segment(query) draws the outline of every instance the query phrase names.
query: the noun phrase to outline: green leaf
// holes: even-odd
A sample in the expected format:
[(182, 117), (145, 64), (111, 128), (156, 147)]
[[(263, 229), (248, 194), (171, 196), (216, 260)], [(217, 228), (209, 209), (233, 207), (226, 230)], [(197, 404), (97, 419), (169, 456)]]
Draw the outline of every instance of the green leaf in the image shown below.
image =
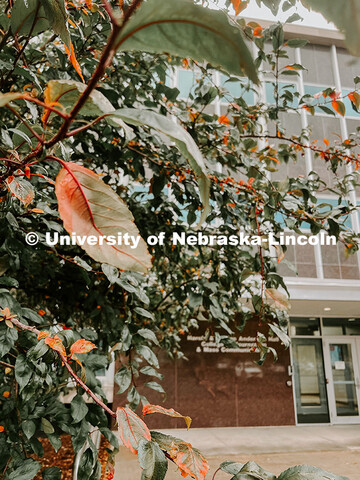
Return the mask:
[(206, 61), (214, 67), (221, 67), (228, 73), (241, 76), (245, 74), (254, 82), (258, 81), (254, 64), (250, 52), (245, 43), (240, 27), (223, 12), (204, 8), (186, 0), (149, 0), (141, 5), (122, 30), (117, 38), (116, 48), (125, 51), (137, 50), (155, 53), (168, 53), (182, 57), (189, 57), (200, 62)]
[(165, 394), (165, 391), (162, 386), (158, 383), (154, 381), (149, 382), (145, 383), (145, 386), (160, 393)]
[(271, 323), (268, 325), (275, 334), (281, 341), (285, 346), (287, 349), (290, 345), (290, 339), (286, 332), (285, 332), (275, 324)]
[(291, 48), (299, 48), (303, 47), (309, 43), (308, 40), (302, 39), (289, 39), (291, 40), (287, 40), (286, 45)]
[(244, 465), (237, 462), (230, 461), (226, 461), (222, 463), (221, 463), (219, 468), (223, 471), (232, 475), (235, 475), (240, 472)]
[(200, 194), (204, 207), (199, 223), (202, 223), (206, 218), (209, 212), (209, 195), (210, 183), (207, 172), (205, 161), (198, 147), (189, 133), (171, 119), (152, 111), (148, 110), (132, 109), (129, 108), (116, 110), (114, 117), (118, 117), (127, 123), (138, 126), (146, 125), (168, 136), (176, 145), (182, 154), (188, 161), (195, 173), (198, 179)]
[(349, 480), (349, 478), (344, 476), (339, 476), (328, 472), (320, 468), (307, 465), (301, 465), (292, 467), (283, 472), (279, 475), (278, 480)]
[[(45, 98), (47, 103), (55, 102), (59, 102), (66, 113), (69, 113), (78, 100), (80, 96), (84, 91), (86, 87), (83, 83), (71, 80), (50, 80), (45, 90)], [(88, 117), (96, 117), (109, 114), (116, 111), (111, 103), (102, 93), (97, 90), (93, 90), (84, 105), (80, 111), (81, 115)], [(110, 124), (118, 128), (123, 128), (128, 139), (132, 139), (133, 135), (132, 129), (125, 124), (120, 118), (114, 117), (109, 118), (105, 116), (105, 120)]]
[(163, 375), (158, 372), (153, 367), (147, 366), (145, 366), (141, 368), (140, 373), (150, 376), (154, 376), (160, 379), (161, 380), (163, 379)]
[(50, 434), (50, 435), (54, 433), (54, 428), (50, 421), (43, 417), (42, 419), (41, 417), (41, 425), (42, 429), (46, 434)]
[[(255, 479), (268, 480), (276, 480), (276, 475), (265, 470), (253, 461), (249, 461), (241, 469), (239, 473), (234, 476), (232, 480), (249, 480)], [(249, 473), (248, 479), (246, 475), (243, 474)]]
[(147, 346), (145, 345), (137, 345), (136, 348), (137, 353), (141, 355), (145, 360), (147, 360), (149, 364), (157, 368), (159, 368), (159, 363), (157, 358), (153, 351)]
[(34, 434), (36, 430), (36, 426), (34, 422), (31, 420), (24, 420), (22, 423), (22, 429), (27, 439), (30, 439)]
[(335, 116), (335, 115), (334, 111), (329, 108), (329, 107), (322, 105), (318, 105), (317, 107), (321, 109), (324, 113), (334, 116)]
[(114, 378), (115, 382), (120, 386), (118, 393), (120, 394), (126, 391), (129, 387), (131, 383), (132, 378), (130, 369), (126, 367), (122, 367), (118, 372), (117, 371)]
[(20, 34), (26, 36), (32, 31), (32, 35), (34, 36), (50, 28), (49, 22), (41, 5), (39, 0), (15, 0), (15, 2), (11, 12), (11, 18), (10, 20), (11, 30), (13, 34)]
[(88, 412), (88, 408), (84, 400), (82, 395), (76, 395), (71, 402), (71, 415), (74, 421), (73, 423), (77, 423), (83, 420), (86, 415)]
[(138, 448), (138, 456), (140, 465), (143, 470), (141, 480), (163, 480), (166, 474), (168, 466), (167, 460), (163, 452), (158, 445), (158, 444), (152, 441), (147, 441), (142, 439), (139, 443)]
[(44, 480), (61, 480), (61, 476), (62, 472), (60, 468), (56, 467), (47, 467), (49, 468), (45, 468), (42, 472), (42, 475)]
[(158, 346), (160, 346), (160, 345), (156, 336), (154, 332), (151, 330), (147, 328), (143, 328), (139, 330), (136, 333), (146, 339), (150, 340), (152, 342)]
[(68, 28), (68, 17), (64, 0), (40, 0), (45, 12), (46, 18), (47, 18), (54, 33), (58, 34), (64, 43), (68, 47), (69, 51), (71, 47), (71, 43), (70, 34)]
[(12, 472), (7, 476), (8, 480), (32, 480), (40, 469), (41, 467), (40, 463), (31, 459), (26, 459), (26, 460), (22, 462), (21, 466)]
[(304, 5), (320, 13), (329, 21), (334, 23), (340, 31), (344, 32), (346, 44), (351, 54), (355, 56), (360, 56), (360, 2), (357, 0), (338, 0), (334, 1), (324, 0), (301, 0)]
[(15, 365), (15, 375), (16, 381), (18, 382), (20, 389), (20, 393), (28, 383), (31, 377), (33, 372), (32, 371), (29, 367), (24, 355), (19, 355), (16, 360)]

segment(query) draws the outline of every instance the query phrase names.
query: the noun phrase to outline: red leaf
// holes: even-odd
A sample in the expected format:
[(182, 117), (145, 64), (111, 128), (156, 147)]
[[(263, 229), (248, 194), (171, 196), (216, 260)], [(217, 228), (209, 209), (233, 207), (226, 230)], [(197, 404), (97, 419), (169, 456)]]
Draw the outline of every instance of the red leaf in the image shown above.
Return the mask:
[(137, 454), (138, 444), (141, 439), (151, 440), (151, 435), (149, 430), (145, 423), (129, 408), (119, 407), (116, 413), (117, 417), (117, 421), (120, 437), (125, 447), (129, 448), (133, 453)]
[(148, 414), (158, 413), (173, 417), (179, 418), (183, 418), (185, 420), (187, 427), (189, 430), (192, 420), (190, 417), (181, 415), (181, 414), (177, 412), (173, 409), (166, 409), (158, 405), (154, 405), (148, 404), (143, 406), (143, 414), (144, 416)]
[[(65, 228), (70, 234), (75, 233), (77, 242), (95, 261), (106, 263), (121, 269), (142, 272), (146, 272), (151, 265), (151, 258), (147, 250), (147, 245), (140, 235), (134, 223), (133, 216), (121, 198), (92, 171), (74, 163), (66, 163), (56, 178), (55, 191), (58, 201), (59, 212)], [(132, 245), (117, 245), (119, 236), (126, 234), (138, 240), (137, 247), (132, 249)], [(109, 242), (111, 237), (115, 242)], [(95, 242), (88, 242), (89, 238)]]
[(94, 349), (95, 348), (97, 348), (93, 343), (84, 339), (78, 339), (70, 348), (71, 353), (87, 353)]
[(198, 450), (189, 443), (175, 437), (163, 434), (159, 432), (152, 432), (152, 437), (153, 441), (157, 442), (161, 449), (166, 451), (179, 468), (183, 477), (189, 475), (197, 480), (205, 480), (205, 477), (209, 469), (209, 466), (206, 460)]

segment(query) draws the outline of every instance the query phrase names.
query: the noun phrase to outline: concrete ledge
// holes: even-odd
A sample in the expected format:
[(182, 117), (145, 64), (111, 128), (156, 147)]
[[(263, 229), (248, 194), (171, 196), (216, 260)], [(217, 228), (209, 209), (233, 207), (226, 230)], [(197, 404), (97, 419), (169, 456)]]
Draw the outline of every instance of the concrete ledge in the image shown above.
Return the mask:
[(253, 454), (320, 451), (353, 450), (360, 450), (360, 425), (347, 425), (345, 426), (297, 426), (269, 427), (219, 428), (187, 429), (177, 429), (161, 430), (164, 434), (172, 435), (187, 441), (200, 450), (207, 456)]

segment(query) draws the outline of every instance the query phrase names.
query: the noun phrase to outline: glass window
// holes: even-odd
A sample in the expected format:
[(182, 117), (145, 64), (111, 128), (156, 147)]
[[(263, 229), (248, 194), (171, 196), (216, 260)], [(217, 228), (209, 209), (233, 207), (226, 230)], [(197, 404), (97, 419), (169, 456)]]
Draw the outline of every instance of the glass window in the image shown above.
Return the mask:
[(290, 336), (320, 336), (320, 319), (312, 317), (311, 318), (303, 317), (295, 317), (290, 319)]
[(332, 69), (331, 53), (330, 48), (326, 46), (316, 45), (307, 45), (301, 49), (301, 55), (302, 65), (307, 69), (303, 72), (304, 82), (323, 85), (330, 87), (334, 87), (333, 67)]
[(191, 93), (194, 93), (194, 89), (196, 85), (196, 79), (197, 75), (194, 71), (190, 70), (179, 69), (177, 72), (177, 85), (180, 92), (180, 98), (188, 98)]
[(337, 48), (337, 54), (339, 69), (341, 80), (342, 85), (351, 89), (354, 87), (354, 80), (353, 82), (354, 77), (360, 75), (360, 60), (357, 58), (350, 55), (345, 49)]
[(357, 256), (352, 254), (350, 257), (346, 258), (344, 249), (346, 248), (342, 245), (338, 244), (336, 245), (325, 245), (321, 247), (324, 277), (327, 278), (350, 279), (359, 279), (359, 270)]
[(360, 335), (360, 318), (323, 318), (323, 335)]
[[(285, 254), (285, 260), (290, 263), (294, 266), (295, 273), (289, 267), (286, 263), (281, 262), (278, 267), (279, 273), (284, 276), (291, 276), (298, 275), (299, 277), (312, 278), (316, 278), (317, 276), (314, 246), (310, 245), (288, 245)], [(298, 236), (292, 232), (291, 235)]]

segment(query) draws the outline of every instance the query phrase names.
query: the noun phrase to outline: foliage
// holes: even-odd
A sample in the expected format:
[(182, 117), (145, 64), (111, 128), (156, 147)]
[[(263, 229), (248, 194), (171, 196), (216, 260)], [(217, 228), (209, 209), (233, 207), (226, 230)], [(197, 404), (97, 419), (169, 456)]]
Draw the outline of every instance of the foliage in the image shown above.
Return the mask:
[[(177, 417), (180, 413), (153, 405), (138, 391), (134, 380), (140, 377), (153, 390), (161, 394), (158, 354), (161, 348), (173, 357), (181, 357), (181, 336), (203, 324), (218, 344), (237, 346), (233, 337), (253, 317), (260, 323), (255, 357), (261, 364), (269, 352), (277, 355), (267, 344), (268, 335), (276, 335), (287, 345), (286, 285), (277, 271), (277, 262), (286, 262), (284, 249), (278, 248), (276, 259), (268, 245), (171, 245), (172, 234), (198, 235), (279, 234), (285, 227), (299, 233), (305, 222), (313, 234), (323, 231), (336, 236), (349, 254), (357, 250), (357, 236), (346, 226), (346, 217), (357, 208), (346, 197), (358, 182), (357, 173), (335, 176), (346, 163), (358, 164), (356, 135), (324, 148), (309, 142), (309, 131), (288, 135), (280, 117), (284, 112), (321, 109), (344, 114), (339, 94), (329, 87), (320, 98), (301, 96), (289, 86), (280, 91), (278, 82), (301, 72), (301, 64), (278, 65), (288, 56), (281, 24), (263, 30), (259, 25), (231, 19), (224, 13), (207, 9), (189, 0), (120, 2), (119, 9), (105, 2), (48, 0), (1, 0), (0, 83), (1, 130), (0, 253), (0, 405), (0, 474), (3, 479), (31, 480), (40, 470), (43, 478), (58, 478), (59, 470), (42, 469), (42, 437), (47, 437), (57, 452), (63, 432), (71, 435), (75, 454), (86, 445), (80, 472), (82, 480), (101, 478), (96, 448), (88, 435), (96, 427), (110, 442), (115, 454), (118, 441), (110, 429), (109, 418), (117, 416), (122, 442), (138, 453), (144, 479), (161, 480), (167, 472), (166, 458), (175, 462), (183, 473), (203, 480), (209, 468), (201, 453), (181, 440), (150, 431), (134, 412), (141, 403), (146, 414), (155, 412)], [(308, 149), (328, 164), (336, 179), (331, 189), (339, 205), (318, 205), (317, 193), (331, 190), (317, 173), (272, 182), (266, 174), (297, 160)], [(230, 91), (211, 82), (215, 66), (242, 85), (243, 92), (256, 92), (259, 67), (272, 73), (275, 104), (248, 104), (242, 96), (231, 98)], [(129, 403), (115, 413), (110, 409), (96, 373), (107, 368), (114, 357), (122, 363), (114, 378)], [(82, 235), (101, 236), (128, 232), (142, 237), (133, 253), (130, 244), (115, 248), (108, 243), (94, 247), (80, 244)], [(198, 79), (187, 99), (168, 80), (179, 66), (197, 72)], [(48, 239), (65, 232), (78, 234), (73, 243), (53, 245)], [(220, 116), (211, 111), (214, 98), (227, 99), (228, 111)], [(164, 232), (164, 244), (146, 245), (144, 239)], [(70, 408), (59, 400), (60, 393), (75, 392)], [(356, 84), (349, 98), (356, 110), (360, 104)], [(257, 46), (257, 57), (253, 60), (244, 38)], [(302, 40), (287, 41), (289, 49), (301, 45)], [(233, 2), (238, 14), (246, 2)], [(258, 131), (262, 122), (268, 125), (268, 131)], [(274, 10), (278, 2), (265, 2)], [(256, 469), (256, 478), (266, 474)]]

